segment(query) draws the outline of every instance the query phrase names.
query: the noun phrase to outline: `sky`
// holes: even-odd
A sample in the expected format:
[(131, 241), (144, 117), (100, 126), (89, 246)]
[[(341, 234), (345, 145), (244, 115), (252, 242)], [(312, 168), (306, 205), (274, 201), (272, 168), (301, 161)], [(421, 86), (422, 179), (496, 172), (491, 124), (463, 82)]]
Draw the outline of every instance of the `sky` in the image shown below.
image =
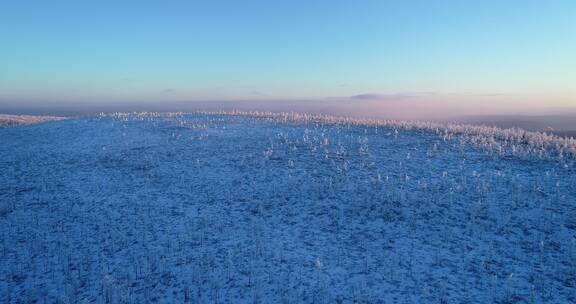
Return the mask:
[(344, 1), (338, 0), (150, 1), (140, 0), (60, 1), (0, 0), (0, 108), (23, 106), (49, 108), (53, 105), (156, 105), (184, 105), (198, 103), (215, 107), (264, 107), (281, 104), (284, 109), (339, 109), (343, 112), (362, 109), (367, 113), (378, 111), (408, 116), (425, 112), (465, 114), (486, 113), (562, 112), (576, 109), (576, 1), (570, 0), (461, 0), (372, 0)]

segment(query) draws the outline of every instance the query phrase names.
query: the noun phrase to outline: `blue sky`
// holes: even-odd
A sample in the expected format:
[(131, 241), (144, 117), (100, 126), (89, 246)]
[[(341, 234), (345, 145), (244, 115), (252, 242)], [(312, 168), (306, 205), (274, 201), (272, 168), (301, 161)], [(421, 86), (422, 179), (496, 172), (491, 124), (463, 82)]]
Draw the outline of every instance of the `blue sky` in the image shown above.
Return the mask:
[(43, 101), (96, 102), (100, 101), (233, 100), (335, 99), (359, 95), (383, 99), (393, 96), (455, 96), (462, 104), (475, 102), (470, 96), (519, 96), (513, 102), (524, 100), (537, 104), (564, 107), (576, 106), (576, 2), (567, 0), (535, 1), (526, 0), (438, 1), (433, 0), (315, 1), (259, 1), (108, 1), (13, 1), (3, 0), (0, 6), (0, 103)]

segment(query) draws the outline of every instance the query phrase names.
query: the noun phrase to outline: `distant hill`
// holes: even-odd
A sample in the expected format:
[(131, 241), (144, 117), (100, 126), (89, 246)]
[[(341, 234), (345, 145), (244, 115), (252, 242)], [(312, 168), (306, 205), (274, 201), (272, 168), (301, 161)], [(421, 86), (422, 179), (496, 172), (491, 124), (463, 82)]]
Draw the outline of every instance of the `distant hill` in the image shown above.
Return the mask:
[(12, 127), (25, 124), (31, 124), (64, 119), (64, 117), (48, 116), (44, 116), (22, 115), (12, 115), (0, 114), (0, 128)]

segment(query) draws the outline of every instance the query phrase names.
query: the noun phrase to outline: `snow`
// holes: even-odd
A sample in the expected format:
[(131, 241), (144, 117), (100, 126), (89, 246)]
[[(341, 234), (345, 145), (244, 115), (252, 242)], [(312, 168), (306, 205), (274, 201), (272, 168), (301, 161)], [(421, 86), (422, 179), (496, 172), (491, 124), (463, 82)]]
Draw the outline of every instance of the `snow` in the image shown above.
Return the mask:
[(144, 303), (148, 302), (237, 303), (576, 303), (576, 181), (574, 141), (539, 133), (452, 124), (364, 120), (319, 115), (235, 112), (231, 113), (121, 113), (0, 129), (0, 303)]

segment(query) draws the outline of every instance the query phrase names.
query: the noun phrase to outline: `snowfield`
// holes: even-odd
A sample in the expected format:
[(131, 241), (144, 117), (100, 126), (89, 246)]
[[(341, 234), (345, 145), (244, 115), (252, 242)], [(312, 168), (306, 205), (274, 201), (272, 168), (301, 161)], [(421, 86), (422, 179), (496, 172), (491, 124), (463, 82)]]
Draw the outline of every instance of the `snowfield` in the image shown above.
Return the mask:
[(576, 141), (539, 133), (464, 125), (351, 119), (318, 115), (231, 112), (227, 113), (148, 113), (116, 114), (0, 129), (0, 303), (466, 303), (576, 303)]

